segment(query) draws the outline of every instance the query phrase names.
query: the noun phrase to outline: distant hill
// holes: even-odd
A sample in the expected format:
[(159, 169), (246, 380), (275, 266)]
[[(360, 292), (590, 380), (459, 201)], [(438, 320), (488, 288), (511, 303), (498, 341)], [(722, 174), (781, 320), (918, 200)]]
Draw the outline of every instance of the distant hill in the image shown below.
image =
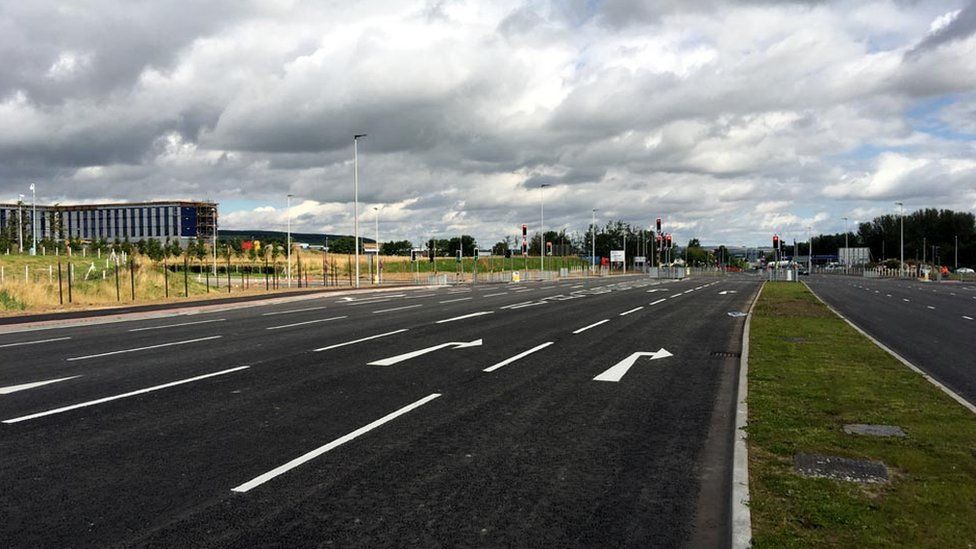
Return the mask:
[[(251, 230), (219, 230), (218, 235), (218, 239), (222, 240), (239, 238), (243, 240), (252, 240), (265, 241), (271, 239), (284, 241), (287, 236), (285, 232), (279, 231)], [(312, 245), (326, 245), (326, 239), (333, 241), (338, 238), (352, 238), (352, 235), (344, 235), (313, 233), (303, 233), (291, 232), (292, 242), (305, 243)], [(373, 243), (373, 239), (362, 236), (362, 241)]]

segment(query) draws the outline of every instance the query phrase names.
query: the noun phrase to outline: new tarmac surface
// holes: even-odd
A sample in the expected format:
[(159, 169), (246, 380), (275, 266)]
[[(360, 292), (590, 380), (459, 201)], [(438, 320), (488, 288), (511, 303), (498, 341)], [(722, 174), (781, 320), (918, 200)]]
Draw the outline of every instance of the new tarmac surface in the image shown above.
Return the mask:
[(339, 296), (324, 294), (297, 301), (187, 315), (10, 333), (16, 325), (0, 330), (0, 545), (7, 547), (68, 546), (220, 546), (453, 547), (466, 546), (633, 547), (728, 546), (734, 404), (743, 319), (727, 313), (746, 310), (760, 285), (756, 278), (737, 276), (664, 281), (635, 277), (422, 289)]
[(873, 279), (836, 275), (813, 275), (807, 283), (821, 298), (870, 335), (943, 384), (972, 404), (976, 405), (976, 318), (976, 284), (949, 282), (939, 283), (892, 279)]

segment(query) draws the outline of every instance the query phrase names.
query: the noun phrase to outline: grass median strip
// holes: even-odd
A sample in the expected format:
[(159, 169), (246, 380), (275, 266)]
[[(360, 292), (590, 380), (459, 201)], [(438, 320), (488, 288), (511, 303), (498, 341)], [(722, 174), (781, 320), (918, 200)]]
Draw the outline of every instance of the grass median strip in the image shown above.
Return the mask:
[[(793, 283), (768, 283), (759, 298), (751, 322), (749, 369), (749, 464), (753, 543), (755, 547), (972, 547), (976, 540), (976, 416), (857, 332), (818, 301), (804, 285)], [(802, 476), (793, 470), (797, 454), (833, 456), (885, 463), (890, 474), (890, 482), (869, 484)], [(878, 437), (845, 433), (845, 424), (891, 425), (905, 430), (906, 437)]]

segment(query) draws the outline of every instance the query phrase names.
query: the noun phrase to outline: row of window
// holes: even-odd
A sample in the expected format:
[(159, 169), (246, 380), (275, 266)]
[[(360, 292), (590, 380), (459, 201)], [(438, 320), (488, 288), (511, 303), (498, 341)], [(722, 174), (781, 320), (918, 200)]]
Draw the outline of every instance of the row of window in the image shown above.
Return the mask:
[[(86, 239), (106, 239), (123, 238), (137, 239), (145, 237), (153, 237), (160, 238), (180, 236), (180, 208), (175, 206), (159, 206), (157, 207), (142, 207), (89, 210), (62, 210), (61, 215), (61, 225), (65, 237), (78, 237)], [(55, 227), (55, 212), (48, 210), (39, 212), (39, 226), (40, 234), (50, 236), (49, 227)], [(0, 227), (17, 221), (17, 210), (0, 209)], [(21, 211), (28, 223), (30, 219), (30, 211), (26, 208)]]

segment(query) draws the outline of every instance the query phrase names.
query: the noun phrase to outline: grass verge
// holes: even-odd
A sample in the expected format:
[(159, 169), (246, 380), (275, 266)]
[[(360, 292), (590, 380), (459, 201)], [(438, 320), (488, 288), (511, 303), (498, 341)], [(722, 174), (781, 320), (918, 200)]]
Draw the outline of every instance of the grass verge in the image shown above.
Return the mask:
[[(792, 283), (767, 283), (758, 300), (751, 323), (749, 367), (748, 432), (751, 509), (754, 547), (976, 547), (976, 416), (855, 331), (816, 299), (804, 285)], [(861, 484), (799, 476), (793, 470), (793, 455), (804, 452), (883, 461), (892, 478), (888, 484)], [(907, 432), (906, 438), (882, 438), (844, 434), (844, 423), (897, 424)]]

